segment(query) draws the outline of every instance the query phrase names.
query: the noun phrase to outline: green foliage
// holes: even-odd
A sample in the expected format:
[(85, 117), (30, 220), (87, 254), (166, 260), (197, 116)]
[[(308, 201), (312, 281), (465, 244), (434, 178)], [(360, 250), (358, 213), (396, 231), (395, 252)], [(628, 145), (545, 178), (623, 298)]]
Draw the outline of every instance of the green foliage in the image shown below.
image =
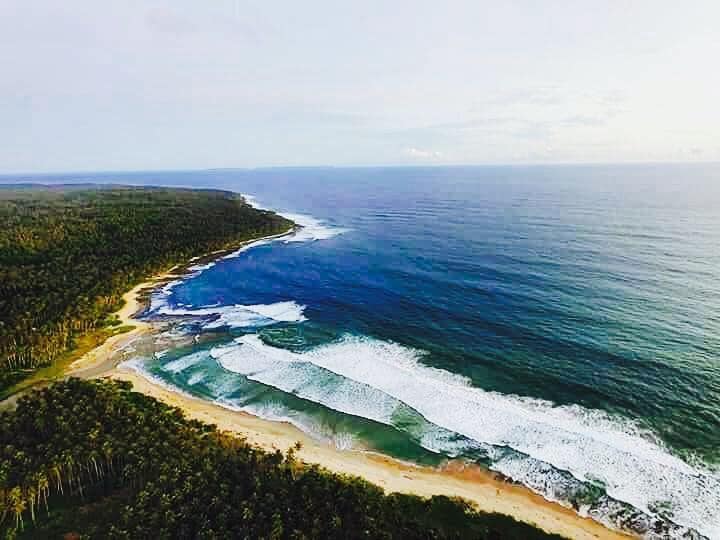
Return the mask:
[(256, 210), (235, 194), (221, 191), (123, 187), (0, 187), (0, 391), (39, 367), (53, 362), (74, 343), (75, 337), (114, 322), (108, 315), (120, 307), (122, 295), (142, 279), (198, 255), (231, 247), (251, 238), (286, 231), (293, 223), (273, 213)]
[(463, 501), (440, 497), (425, 499), (408, 495), (384, 495), (381, 489), (356, 477), (334, 475), (320, 468), (298, 462), (293, 454), (267, 453), (200, 422), (185, 419), (179, 410), (131, 390), (129, 383), (70, 379), (21, 398), (15, 411), (0, 415), (0, 526), (6, 535), (30, 538), (59, 538), (72, 531), (84, 538), (138, 539), (245, 538), (285, 539), (420, 538), (536, 539), (552, 537), (530, 526), (496, 514), (476, 513)]

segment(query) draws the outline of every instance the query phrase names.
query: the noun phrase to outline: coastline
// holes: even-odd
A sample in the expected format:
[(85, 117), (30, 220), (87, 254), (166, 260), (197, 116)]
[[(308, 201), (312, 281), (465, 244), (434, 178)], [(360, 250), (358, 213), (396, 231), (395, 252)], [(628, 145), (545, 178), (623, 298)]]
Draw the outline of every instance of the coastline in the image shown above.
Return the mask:
[(158, 284), (174, 276), (172, 270), (158, 275), (136, 286), (123, 295), (124, 306), (114, 314), (122, 325), (133, 326), (131, 330), (111, 337), (94, 349), (82, 356), (70, 365), (66, 373), (67, 376), (79, 376), (85, 378), (92, 378), (103, 375), (116, 367), (117, 361), (114, 357), (115, 352), (121, 349), (137, 338), (150, 330), (151, 325), (133, 317), (143, 307), (139, 297), (143, 291), (153, 288)]
[(291, 234), (298, 227), (294, 225), (284, 232), (245, 241), (232, 248), (223, 249), (195, 257), (183, 264), (176, 265), (164, 272), (155, 275), (134, 287), (122, 296), (123, 306), (114, 314), (120, 325), (134, 327), (130, 330), (110, 337), (100, 345), (74, 361), (68, 368), (65, 375), (83, 378), (93, 378), (105, 376), (119, 364), (120, 360), (114, 357), (115, 353), (133, 341), (152, 330), (153, 325), (134, 317), (145, 307), (143, 297), (159, 286), (173, 280), (185, 279), (192, 272), (191, 267), (216, 261), (226, 255), (244, 250), (256, 242), (280, 238)]
[(231, 432), (268, 451), (280, 450), (284, 452), (299, 441), (303, 446), (296, 455), (306, 463), (319, 465), (335, 473), (358, 476), (381, 487), (387, 492), (398, 492), (422, 496), (443, 495), (461, 497), (471, 502), (478, 510), (501, 513), (536, 526), (548, 532), (575, 539), (625, 539), (633, 537), (621, 532), (612, 530), (589, 518), (582, 517), (573, 510), (547, 500), (523, 486), (495, 478), (492, 473), (477, 466), (463, 467), (453, 461), (441, 469), (410, 464), (376, 453), (337, 449), (314, 439), (289, 423), (266, 420), (248, 413), (227, 409), (211, 402), (190, 396), (153, 382), (134, 371), (117, 366), (105, 375), (111, 379), (131, 382), (134, 390), (181, 409), (187, 417), (216, 425), (220, 430)]
[(291, 424), (267, 420), (244, 412), (232, 410), (156, 383), (128, 368), (119, 366), (121, 360), (117, 354), (123, 347), (153, 330), (153, 325), (133, 318), (143, 307), (142, 295), (173, 279), (180, 279), (189, 273), (188, 266), (215, 260), (225, 254), (240, 251), (255, 242), (288, 235), (291, 231), (249, 241), (234, 249), (222, 250), (194, 259), (187, 264), (157, 275), (136, 286), (122, 297), (126, 303), (116, 314), (123, 325), (133, 325), (133, 330), (112, 337), (73, 363), (66, 375), (86, 378), (104, 377), (131, 382), (135, 390), (180, 408), (188, 417), (216, 425), (220, 430), (232, 432), (246, 439), (249, 443), (270, 451), (278, 450), (285, 451), (299, 442), (303, 445), (297, 455), (303, 462), (319, 465), (333, 472), (359, 476), (389, 492), (408, 493), (423, 496), (442, 495), (463, 497), (481, 511), (502, 513), (539, 527), (545, 531), (579, 539), (608, 538), (632, 538), (627, 534), (607, 528), (598, 522), (581, 516), (571, 509), (545, 499), (524, 486), (500, 479), (489, 470), (455, 460), (449, 461), (445, 467), (437, 468), (410, 464), (380, 454), (355, 450), (339, 450), (329, 444), (315, 440)]

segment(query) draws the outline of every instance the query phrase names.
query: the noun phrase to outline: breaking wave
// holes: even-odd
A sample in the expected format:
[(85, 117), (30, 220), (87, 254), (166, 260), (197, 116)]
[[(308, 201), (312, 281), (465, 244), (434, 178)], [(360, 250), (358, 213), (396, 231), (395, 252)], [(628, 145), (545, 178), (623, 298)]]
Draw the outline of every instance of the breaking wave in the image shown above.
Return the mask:
[(422, 352), (396, 344), (363, 337), (346, 337), (338, 342), (317, 347), (300, 354), (266, 345), (255, 335), (244, 335), (229, 345), (213, 349), (211, 353), (225, 369), (342, 412), (393, 425), (395, 413), (402, 407), (409, 407), (434, 425), (496, 448), (508, 447), (516, 451), (493, 462), (493, 468), (540, 491), (537, 478), (548, 480), (548, 464), (560, 475), (564, 472), (579, 480), (602, 486), (609, 496), (652, 515), (661, 507), (664, 517), (713, 537), (720, 533), (720, 479), (713, 473), (699, 469), (670, 454), (659, 442), (628, 420), (614, 418), (603, 412), (576, 406), (556, 406), (546, 401), (485, 391), (472, 385), (462, 376), (424, 365), (420, 361)]
[(202, 324), (202, 329), (259, 327), (280, 322), (301, 322), (307, 319), (303, 314), (305, 307), (293, 301), (286, 301), (269, 304), (218, 306), (211, 306), (192, 309), (180, 308), (175, 308), (165, 305), (157, 308), (155, 312), (158, 315), (201, 318), (207, 321)]
[[(316, 240), (325, 240), (349, 231), (349, 229), (332, 226), (325, 223), (324, 221), (305, 214), (289, 213), (280, 212), (276, 211), (277, 214), (296, 223), (300, 228), (282, 239), (285, 243), (315, 241)], [(248, 204), (259, 210), (270, 210), (259, 204), (254, 196), (244, 194), (243, 196)]]

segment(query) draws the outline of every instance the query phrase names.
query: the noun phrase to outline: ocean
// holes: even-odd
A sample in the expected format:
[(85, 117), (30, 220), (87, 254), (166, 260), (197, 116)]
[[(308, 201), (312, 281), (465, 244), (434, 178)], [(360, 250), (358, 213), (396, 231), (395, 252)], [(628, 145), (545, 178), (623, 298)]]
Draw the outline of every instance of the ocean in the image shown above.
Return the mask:
[(292, 236), (257, 243), (211, 264), (194, 267), (188, 277), (156, 291), (144, 317), (176, 321), (168, 332), (203, 336), (199, 342), (130, 361), (147, 375), (224, 406), (287, 422), (338, 447), (374, 450), (408, 461), (433, 465), (453, 457), (480, 463), (604, 523), (643, 532), (647, 537), (720, 537), (720, 165), (644, 165), (269, 169), (87, 174), (13, 177), (13, 181), (58, 182), (107, 182), (223, 188), (247, 194), (254, 205), (278, 211), (304, 227)]

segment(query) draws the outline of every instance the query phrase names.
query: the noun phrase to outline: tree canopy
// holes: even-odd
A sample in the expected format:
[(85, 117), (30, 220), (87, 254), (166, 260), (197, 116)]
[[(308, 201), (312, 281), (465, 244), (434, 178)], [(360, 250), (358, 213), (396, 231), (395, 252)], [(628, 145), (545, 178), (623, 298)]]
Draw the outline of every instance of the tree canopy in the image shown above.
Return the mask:
[(291, 539), (416, 538), (538, 539), (554, 537), (505, 516), (475, 512), (466, 502), (441, 496), (428, 499), (400, 494), (385, 495), (381, 489), (356, 477), (338, 475), (296, 460), (293, 453), (269, 453), (249, 445), (238, 437), (217, 431), (213, 426), (184, 418), (180, 410), (132, 390), (128, 382), (66, 380), (22, 398), (14, 412), (0, 414), (0, 526), (7, 536), (34, 538), (59, 538), (70, 532), (85, 538), (136, 539), (182, 539), (205, 538)]
[(120, 307), (122, 295), (142, 279), (198, 255), (231, 247), (251, 238), (282, 232), (292, 226), (291, 222), (271, 212), (258, 210), (245, 203), (241, 196), (226, 191), (112, 186), (0, 186), (0, 390), (9, 386), (37, 367), (50, 363), (72, 346), (79, 335), (107, 324), (107, 316)]

